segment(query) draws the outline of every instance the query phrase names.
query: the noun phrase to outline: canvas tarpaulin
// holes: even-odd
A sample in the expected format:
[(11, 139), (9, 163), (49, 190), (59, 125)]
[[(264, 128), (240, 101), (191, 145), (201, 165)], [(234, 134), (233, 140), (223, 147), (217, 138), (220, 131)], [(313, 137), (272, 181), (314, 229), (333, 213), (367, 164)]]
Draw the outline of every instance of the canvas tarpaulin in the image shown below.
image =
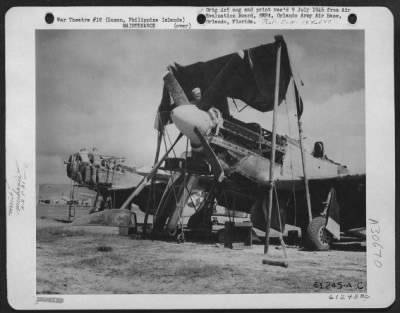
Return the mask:
[[(218, 108), (224, 115), (229, 114), (227, 103), (227, 98), (239, 99), (255, 109), (263, 112), (267, 112), (273, 110), (274, 100), (277, 54), (279, 45), (281, 45), (281, 57), (279, 89), (279, 105), (285, 98), (288, 86), (292, 76), (292, 73), (286, 45), (282, 37), (278, 37), (274, 43), (267, 44), (244, 50), (239, 53), (234, 53), (204, 62), (199, 62), (186, 66), (182, 66), (176, 63), (168, 68), (174, 75), (182, 87), (190, 102), (193, 98), (190, 92), (195, 88), (200, 88), (203, 96), (199, 106), (203, 109), (207, 109), (211, 106)], [(162, 100), (159, 109), (159, 113), (160, 122), (167, 123), (169, 119), (169, 114), (174, 106), (164, 85)]]

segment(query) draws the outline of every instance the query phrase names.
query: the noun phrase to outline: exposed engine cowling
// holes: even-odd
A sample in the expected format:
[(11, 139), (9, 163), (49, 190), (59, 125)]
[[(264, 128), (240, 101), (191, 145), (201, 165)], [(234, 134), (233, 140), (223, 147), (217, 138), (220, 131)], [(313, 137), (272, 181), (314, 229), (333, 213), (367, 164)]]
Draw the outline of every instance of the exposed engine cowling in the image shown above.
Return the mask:
[(112, 184), (113, 172), (125, 172), (124, 168), (120, 164), (123, 159), (115, 158), (105, 158), (95, 151), (90, 153), (85, 150), (87, 149), (82, 149), (80, 152), (70, 155), (66, 164), (67, 176), (79, 184), (94, 185), (100, 185), (107, 186)]

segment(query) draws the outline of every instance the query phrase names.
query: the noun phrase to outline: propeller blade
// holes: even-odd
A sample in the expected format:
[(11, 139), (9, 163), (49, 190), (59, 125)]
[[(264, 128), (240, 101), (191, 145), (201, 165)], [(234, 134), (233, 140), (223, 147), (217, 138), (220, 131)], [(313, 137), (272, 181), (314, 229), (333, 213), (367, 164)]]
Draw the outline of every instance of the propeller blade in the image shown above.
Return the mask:
[(175, 77), (172, 72), (168, 71), (164, 74), (163, 79), (168, 90), (176, 105), (176, 106), (185, 105), (190, 105), (190, 103), (183, 89)]

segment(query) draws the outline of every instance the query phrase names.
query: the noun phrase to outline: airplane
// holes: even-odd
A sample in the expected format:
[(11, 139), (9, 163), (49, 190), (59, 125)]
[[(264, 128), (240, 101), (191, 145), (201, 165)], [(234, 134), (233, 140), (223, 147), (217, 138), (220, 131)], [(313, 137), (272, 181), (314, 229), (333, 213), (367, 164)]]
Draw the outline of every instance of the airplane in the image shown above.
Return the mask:
[[(233, 211), (249, 213), (251, 222), (255, 228), (266, 231), (267, 225), (282, 232), (285, 224), (295, 225), (301, 228), (307, 246), (317, 250), (328, 250), (333, 239), (339, 240), (343, 231), (365, 227), (366, 214), (365, 173), (354, 173), (344, 165), (331, 160), (325, 155), (323, 142), (316, 142), (312, 153), (305, 151), (302, 144), (301, 115), (304, 107), (298, 83), (293, 74), (286, 43), (281, 36), (276, 36), (275, 42), (244, 50), (208, 61), (184, 66), (177, 64), (169, 66), (164, 78), (164, 88), (155, 123), (158, 134), (156, 162), (150, 171), (141, 175), (126, 169), (123, 177), (114, 174), (115, 181), (101, 179), (111, 169), (104, 170), (97, 166), (96, 183), (92, 172), (88, 182), (100, 190), (114, 191), (114, 207), (127, 208), (135, 202), (144, 213), (153, 215), (153, 233), (174, 236), (183, 236), (182, 214), (193, 193), (201, 191), (204, 197), (200, 204), (195, 206), (195, 212), (189, 219), (187, 228), (210, 230), (216, 203)], [(238, 99), (260, 112), (275, 111), (276, 107), (285, 99), (289, 84), (294, 85), (299, 131), (299, 140), (267, 130), (255, 123), (245, 123), (230, 115), (227, 99)], [(172, 123), (180, 132), (176, 140), (165, 152), (163, 157), (159, 158), (161, 142), (165, 139), (166, 126)], [(76, 181), (80, 181), (78, 172), (83, 173), (82, 167), (78, 170), (79, 154), (75, 154), (68, 160), (69, 176)], [(181, 137), (186, 137), (192, 150), (187, 149), (181, 156), (172, 158), (169, 154)]]
[[(107, 208), (117, 208), (121, 206), (130, 193), (134, 190), (148, 170), (142, 171), (139, 169), (121, 164), (125, 161), (124, 158), (105, 155), (98, 152), (95, 147), (90, 153), (86, 148), (82, 148), (79, 152), (76, 152), (70, 155), (67, 161), (63, 161), (66, 166), (67, 176), (76, 184), (72, 187), (86, 187), (97, 192), (90, 213)], [(140, 207), (144, 207), (148, 197), (145, 190), (142, 195), (135, 200)], [(156, 184), (165, 185), (166, 175), (159, 172)], [(71, 195), (75, 194), (71, 190)], [(99, 205), (97, 203), (101, 200)]]

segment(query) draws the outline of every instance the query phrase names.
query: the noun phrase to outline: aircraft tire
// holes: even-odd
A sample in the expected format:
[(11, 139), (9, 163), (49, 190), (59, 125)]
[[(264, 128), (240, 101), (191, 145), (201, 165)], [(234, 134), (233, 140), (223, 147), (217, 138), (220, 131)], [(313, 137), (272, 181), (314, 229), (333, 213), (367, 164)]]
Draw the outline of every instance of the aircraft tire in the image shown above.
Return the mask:
[(332, 236), (325, 228), (326, 222), (326, 218), (321, 216), (313, 219), (308, 226), (306, 234), (307, 243), (310, 249), (320, 251), (326, 251), (330, 249), (331, 244), (332, 240)]

